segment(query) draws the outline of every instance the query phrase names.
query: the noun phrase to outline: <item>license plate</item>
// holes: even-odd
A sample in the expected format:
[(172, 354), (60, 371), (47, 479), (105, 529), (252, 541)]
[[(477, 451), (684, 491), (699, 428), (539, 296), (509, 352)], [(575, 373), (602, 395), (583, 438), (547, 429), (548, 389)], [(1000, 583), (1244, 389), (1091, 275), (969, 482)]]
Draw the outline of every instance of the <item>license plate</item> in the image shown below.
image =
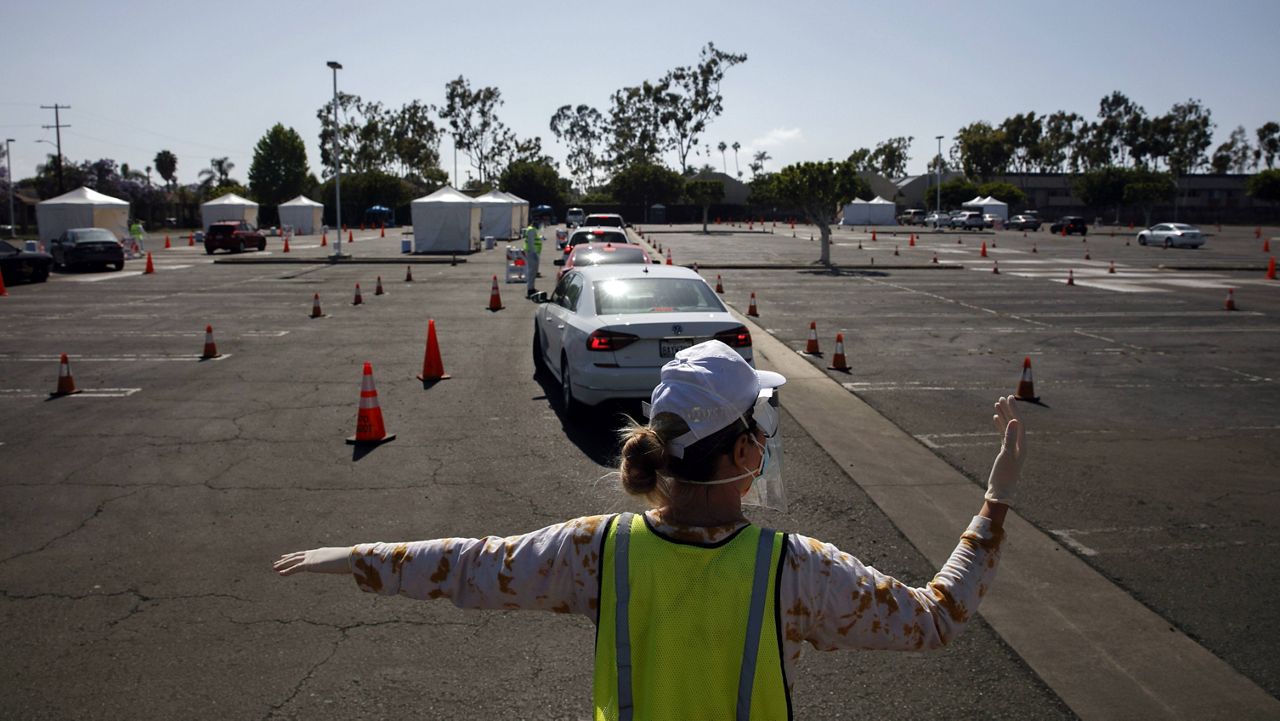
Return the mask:
[(699, 341), (693, 338), (664, 338), (659, 341), (660, 358), (674, 358), (677, 352), (690, 347)]

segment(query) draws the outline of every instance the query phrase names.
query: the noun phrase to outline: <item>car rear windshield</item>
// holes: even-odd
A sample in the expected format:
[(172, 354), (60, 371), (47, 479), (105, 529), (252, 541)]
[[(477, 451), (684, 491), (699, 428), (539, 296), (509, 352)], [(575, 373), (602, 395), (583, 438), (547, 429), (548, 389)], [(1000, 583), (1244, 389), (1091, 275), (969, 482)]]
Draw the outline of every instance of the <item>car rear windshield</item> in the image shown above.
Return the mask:
[(569, 243), (570, 246), (574, 246), (584, 243), (605, 243), (628, 244), (628, 239), (625, 233), (614, 231), (591, 231), (589, 232), (577, 233), (572, 236)]
[(233, 225), (213, 225), (209, 228), (208, 235), (213, 236), (226, 236), (233, 235), (237, 226)]
[(586, 217), (588, 221), (587, 225), (605, 226), (612, 227), (623, 227), (623, 222), (621, 218), (616, 216), (609, 216), (594, 215)]
[(101, 229), (90, 230), (77, 232), (75, 236), (75, 243), (93, 243), (116, 242), (115, 238), (109, 231)]
[(724, 312), (724, 307), (714, 292), (705, 282), (700, 280), (673, 278), (620, 278), (594, 282), (594, 292), (596, 311), (598, 315), (668, 312)]
[(644, 250), (634, 246), (621, 246), (610, 248), (594, 248), (587, 250), (578, 250), (573, 254), (573, 266), (636, 263), (644, 263)]

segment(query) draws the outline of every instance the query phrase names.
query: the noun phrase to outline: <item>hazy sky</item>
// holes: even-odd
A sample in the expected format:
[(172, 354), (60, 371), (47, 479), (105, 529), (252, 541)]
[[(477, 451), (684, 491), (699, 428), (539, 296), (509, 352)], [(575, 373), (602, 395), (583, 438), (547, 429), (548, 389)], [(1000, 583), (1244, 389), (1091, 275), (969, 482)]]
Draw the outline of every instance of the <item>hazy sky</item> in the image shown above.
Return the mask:
[[(1280, 120), (1279, 46), (1280, 4), (1277, 0), (1198, 2), (1179, 0), (894, 2), (669, 2), (620, 3), (583, 1), (452, 3), (412, 2), (156, 1), (13, 0), (0, 11), (0, 33), (5, 49), (0, 97), (0, 139), (12, 137), (14, 176), (27, 178), (50, 151), (52, 113), (39, 105), (71, 105), (62, 113), (64, 154), (71, 161), (109, 157), (142, 169), (164, 148), (179, 156), (178, 180), (191, 183), (215, 155), (231, 157), (234, 177), (245, 182), (255, 143), (276, 121), (295, 128), (306, 141), (312, 170), (319, 174), (317, 110), (333, 95), (328, 59), (342, 62), (338, 88), (394, 108), (414, 98), (441, 106), (446, 82), (462, 73), (476, 86), (496, 85), (506, 101), (498, 116), (521, 137), (537, 135), (556, 159), (564, 157), (547, 124), (560, 105), (586, 103), (606, 112), (612, 90), (660, 76), (675, 65), (693, 64), (706, 41), (750, 59), (729, 71), (722, 87), (725, 111), (704, 137), (709, 144), (741, 142), (740, 164), (744, 173), (755, 149), (771, 154), (770, 171), (797, 160), (836, 158), (896, 135), (914, 136), (909, 170), (919, 173), (936, 150), (936, 139), (978, 119), (997, 123), (1016, 112), (1069, 110), (1094, 118), (1100, 97), (1119, 89), (1154, 115), (1187, 98), (1201, 98), (1217, 122), (1215, 146), (1238, 124), (1250, 133), (1266, 120)], [(452, 173), (452, 147), (447, 139), (440, 149), (444, 168)]]

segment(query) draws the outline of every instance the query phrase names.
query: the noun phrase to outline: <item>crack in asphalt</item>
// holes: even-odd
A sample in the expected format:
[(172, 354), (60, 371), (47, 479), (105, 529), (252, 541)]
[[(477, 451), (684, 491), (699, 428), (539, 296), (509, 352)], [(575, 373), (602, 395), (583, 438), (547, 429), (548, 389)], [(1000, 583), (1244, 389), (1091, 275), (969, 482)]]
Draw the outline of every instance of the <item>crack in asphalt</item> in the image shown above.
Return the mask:
[(88, 517), (83, 520), (74, 528), (49, 540), (38, 548), (22, 552), (0, 559), (0, 565), (4, 564), (19, 558), (41, 552), (58, 541), (70, 536), (82, 529), (90, 522), (99, 516), (104, 510), (107, 505), (115, 501), (135, 495), (141, 490), (139, 489), (103, 500)]

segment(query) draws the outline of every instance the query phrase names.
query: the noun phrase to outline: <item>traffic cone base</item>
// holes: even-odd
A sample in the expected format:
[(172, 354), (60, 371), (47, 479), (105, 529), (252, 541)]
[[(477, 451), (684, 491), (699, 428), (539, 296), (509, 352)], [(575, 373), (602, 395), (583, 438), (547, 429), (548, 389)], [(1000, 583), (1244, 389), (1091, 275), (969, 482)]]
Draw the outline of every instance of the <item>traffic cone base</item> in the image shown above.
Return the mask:
[(67, 355), (63, 353), (60, 358), (59, 373), (56, 389), (50, 396), (53, 397), (58, 397), (80, 393), (81, 391), (75, 387), (74, 380), (69, 367), (69, 363)]
[(1020, 401), (1035, 402), (1039, 402), (1039, 397), (1035, 395), (1030, 358), (1024, 357), (1023, 371), (1015, 395), (1015, 399)]
[(397, 435), (387, 433), (385, 427), (373, 378), (371, 363), (366, 362), (364, 365), (356, 432), (355, 436), (346, 438), (346, 443), (354, 445), (375, 445), (393, 440)]

